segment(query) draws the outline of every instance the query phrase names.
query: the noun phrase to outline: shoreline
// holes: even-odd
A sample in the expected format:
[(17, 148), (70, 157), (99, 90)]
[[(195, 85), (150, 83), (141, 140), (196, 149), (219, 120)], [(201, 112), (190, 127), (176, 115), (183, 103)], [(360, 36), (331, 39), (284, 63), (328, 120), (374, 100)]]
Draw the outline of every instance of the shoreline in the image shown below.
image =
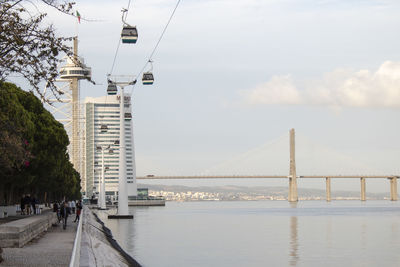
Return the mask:
[(79, 266), (83, 267), (98, 266), (128, 266), (139, 267), (141, 266), (134, 258), (124, 251), (113, 237), (111, 230), (105, 226), (105, 224), (96, 213), (95, 208), (85, 207), (84, 209), (82, 234)]
[(141, 265), (131, 256), (125, 251), (122, 248), (114, 238), (112, 234), (112, 231), (107, 227), (106, 227), (104, 222), (99, 218), (97, 214), (92, 211), (92, 213), (95, 217), (96, 221), (102, 226), (103, 232), (111, 246), (119, 253), (120, 253), (123, 258), (128, 262), (129, 266), (137, 267), (141, 267)]

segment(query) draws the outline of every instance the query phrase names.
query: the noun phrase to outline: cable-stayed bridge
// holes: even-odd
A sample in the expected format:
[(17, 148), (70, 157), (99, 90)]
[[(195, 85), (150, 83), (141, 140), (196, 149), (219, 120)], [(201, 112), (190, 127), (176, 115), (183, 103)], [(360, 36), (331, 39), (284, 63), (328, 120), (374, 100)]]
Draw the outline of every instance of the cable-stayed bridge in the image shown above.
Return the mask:
[[(334, 161), (330, 160), (326, 160), (321, 162), (312, 159), (313, 156), (319, 157), (321, 151), (308, 139), (304, 138), (306, 142), (302, 144), (302, 152), (296, 157), (295, 151), (296, 149), (294, 128), (290, 132), (290, 142), (285, 141), (287, 149), (290, 151), (289, 164), (289, 169), (285, 168), (278, 164), (274, 164), (276, 158), (279, 158), (279, 154), (282, 154), (282, 140), (286, 139), (286, 135), (260, 147), (250, 151), (207, 170), (198, 175), (156, 175), (138, 176), (137, 179), (145, 180), (168, 179), (273, 179), (288, 179), (289, 189), (288, 201), (293, 202), (298, 201), (297, 184), (297, 179), (307, 178), (316, 179), (325, 179), (326, 187), (326, 200), (331, 202), (331, 179), (360, 179), (360, 200), (366, 201), (366, 179), (372, 178), (379, 179), (388, 179), (390, 183), (390, 199), (394, 201), (398, 200), (397, 184), (397, 180), (400, 176), (392, 173), (388, 173), (384, 172), (378, 173), (369, 165), (362, 162), (358, 162), (352, 158), (338, 153), (328, 148), (322, 148), (323, 154), (332, 155), (338, 154), (339, 160)], [(254, 173), (254, 168), (247, 168), (239, 170), (246, 161), (255, 162), (257, 166), (264, 165), (269, 162), (272, 169), (276, 175), (250, 174), (248, 173)], [(348, 171), (344, 170), (346, 166), (363, 170), (363, 174), (355, 174)], [(267, 147), (273, 152), (267, 157), (261, 152)], [(306, 166), (300, 168), (301, 172), (297, 172), (296, 167), (296, 161)], [(326, 172), (333, 167), (340, 170), (342, 174), (338, 174), (334, 171)], [(312, 167), (318, 167), (311, 171), (310, 165), (304, 163), (311, 162)], [(305, 175), (298, 175), (298, 173), (309, 173)], [(281, 169), (286, 169), (286, 176), (284, 173)], [(225, 173), (236, 173), (231, 175)], [(261, 170), (257, 170), (259, 174)]]

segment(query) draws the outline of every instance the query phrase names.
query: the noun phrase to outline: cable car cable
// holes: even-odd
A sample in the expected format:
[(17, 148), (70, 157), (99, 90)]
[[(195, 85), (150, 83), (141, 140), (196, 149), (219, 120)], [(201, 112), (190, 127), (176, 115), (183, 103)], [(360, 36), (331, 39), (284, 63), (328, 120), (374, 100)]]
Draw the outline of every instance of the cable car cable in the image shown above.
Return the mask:
[(113, 71), (115, 64), (119, 49), (121, 41), (121, 36), (118, 41), (117, 49), (116, 50), (113, 61), (111, 69), (109, 73), (111, 75)]
[[(166, 25), (163, 30), (157, 43), (149, 57), (149, 59), (148, 61), (152, 60), (152, 58), (162, 39), (172, 19), (181, 0), (178, 0), (176, 5)], [(147, 66), (147, 63), (146, 64)]]
[(127, 16), (129, 11), (131, 0), (129, 0), (128, 3), (128, 5), (126, 9), (127, 9), (125, 17), (125, 20)]
[[(156, 51), (167, 29), (178, 7), (181, 1), (182, 0), (178, 0), (172, 13), (169, 19), (160, 36), (148, 59), (141, 70), (138, 74), (137, 77), (140, 77), (147, 65), (148, 65), (149, 61), (152, 61), (152, 58)], [(135, 87), (135, 85), (133, 85), (133, 86), (130, 93), (133, 94), (133, 91)]]
[[(111, 69), (109, 73), (111, 75), (113, 71), (115, 64), (119, 49), (121, 41), (121, 36), (118, 41), (117, 49), (116, 50), (113, 61)], [(128, 14), (131, 2), (131, 0), (129, 0), (128, 3), (125, 14), (125, 20)]]

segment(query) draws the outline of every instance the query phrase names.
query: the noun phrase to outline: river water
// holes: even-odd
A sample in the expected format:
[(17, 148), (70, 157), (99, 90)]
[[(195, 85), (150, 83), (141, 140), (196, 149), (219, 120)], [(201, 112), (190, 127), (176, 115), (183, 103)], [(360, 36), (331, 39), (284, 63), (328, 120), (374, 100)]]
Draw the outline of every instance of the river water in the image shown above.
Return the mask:
[(294, 205), (284, 201), (239, 201), (225, 202), (221, 201), (207, 202), (167, 202), (165, 207), (130, 207), (130, 211), (134, 216), (134, 220), (108, 220), (103, 216), (103, 220), (113, 233), (115, 238), (125, 250), (144, 266), (152, 267), (167, 266), (319, 266), (400, 266), (400, 202), (380, 201), (333, 201), (329, 203), (322, 201), (301, 201)]

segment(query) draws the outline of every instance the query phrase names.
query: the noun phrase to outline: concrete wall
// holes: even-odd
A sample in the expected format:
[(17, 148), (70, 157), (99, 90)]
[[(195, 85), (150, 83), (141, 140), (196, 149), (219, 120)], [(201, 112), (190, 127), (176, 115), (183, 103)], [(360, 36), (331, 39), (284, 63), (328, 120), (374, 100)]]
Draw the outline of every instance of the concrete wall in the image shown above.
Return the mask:
[(0, 218), (2, 218), (10, 216), (15, 216), (17, 213), (17, 207), (19, 206), (13, 205), (9, 206), (0, 206)]
[(46, 213), (39, 215), (29, 217), (0, 225), (0, 247), (22, 247), (28, 242), (37, 236), (41, 233), (47, 230), (52, 224), (57, 222), (57, 217), (55, 213), (51, 212), (46, 212)]
[(129, 200), (128, 203), (129, 206), (165, 206), (165, 200)]
[(96, 220), (91, 210), (85, 206), (82, 212), (82, 224), (83, 222), (82, 232), (80, 254), (80, 260), (79, 267), (104, 266), (113, 266), (128, 267), (129, 265), (127, 261), (122, 257), (120, 253), (111, 246), (107, 239), (106, 234), (102, 229), (102, 225)]

